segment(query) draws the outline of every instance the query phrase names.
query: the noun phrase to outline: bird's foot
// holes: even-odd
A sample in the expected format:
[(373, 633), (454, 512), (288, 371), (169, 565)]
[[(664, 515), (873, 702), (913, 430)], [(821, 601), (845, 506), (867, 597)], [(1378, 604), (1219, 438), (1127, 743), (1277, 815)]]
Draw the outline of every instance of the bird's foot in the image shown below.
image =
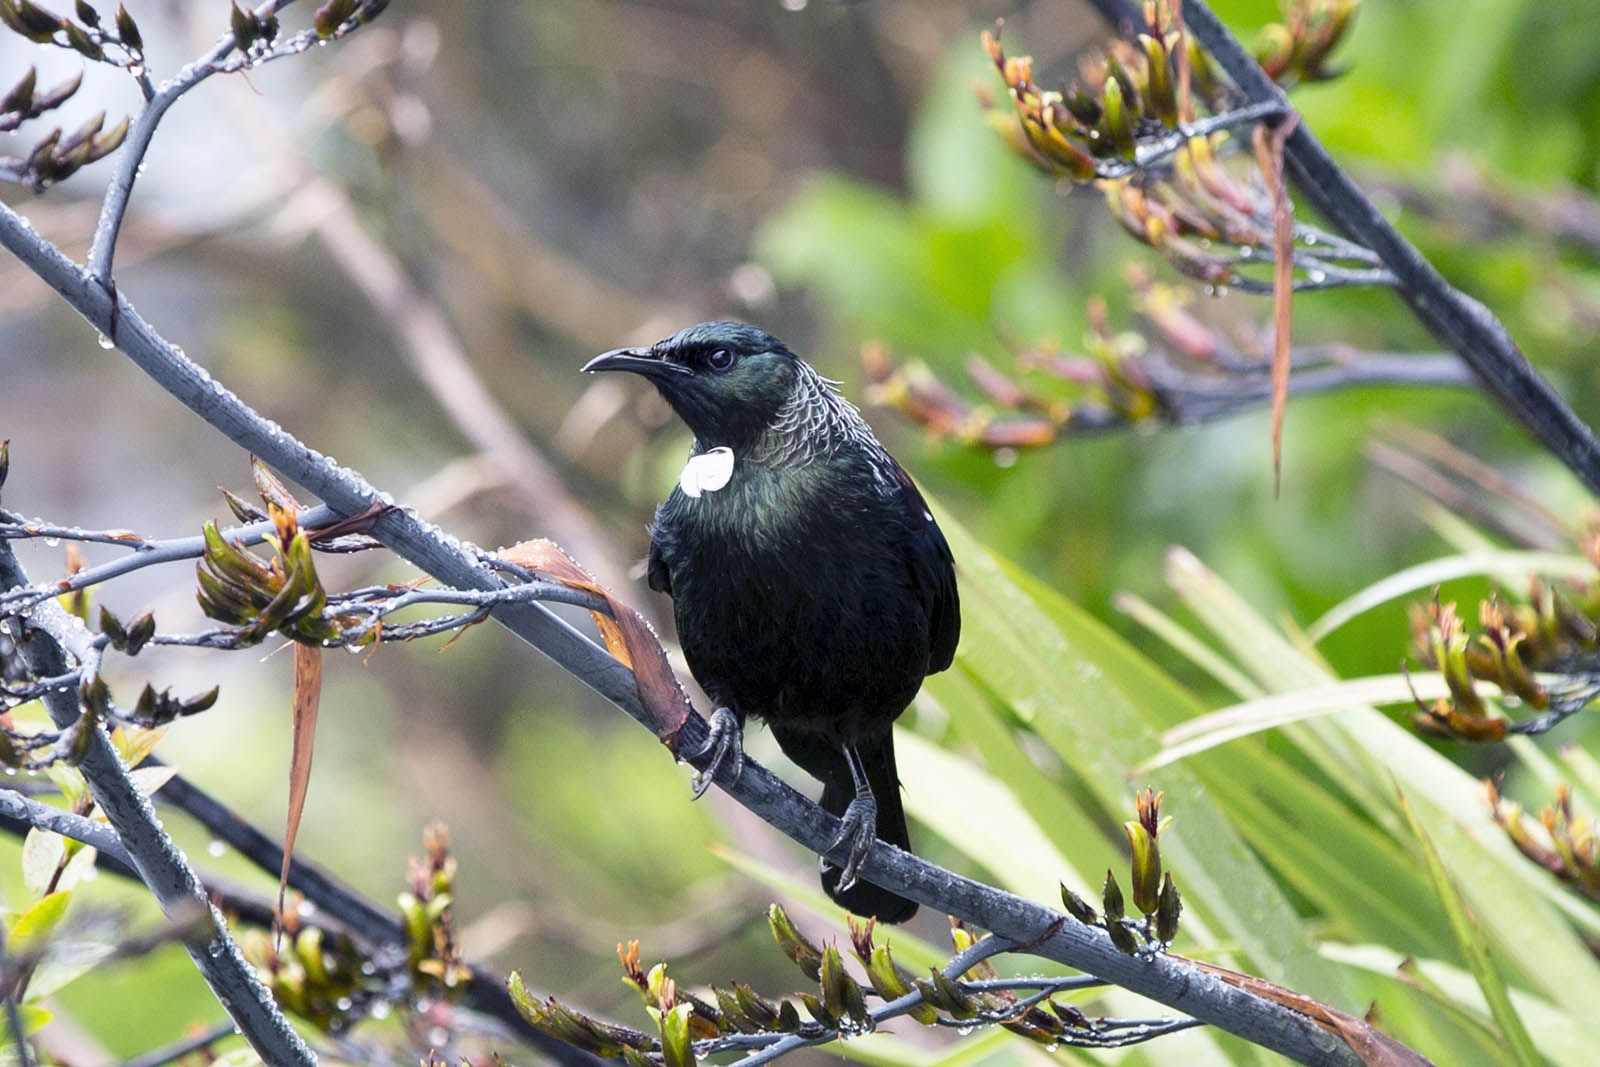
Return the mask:
[(729, 761), (731, 772), (730, 781), (737, 781), (743, 769), (742, 727), (738, 719), (728, 707), (717, 707), (708, 721), (709, 734), (706, 744), (693, 754), (696, 758), (710, 754), (711, 758), (704, 770), (696, 774), (692, 790), (692, 799), (698, 799), (707, 791), (725, 760)]
[(850, 802), (841, 818), (840, 832), (830, 846), (829, 852), (843, 845), (848, 845), (847, 860), (843, 867), (837, 887), (838, 892), (847, 891), (857, 883), (860, 866), (875, 842), (877, 831), (877, 806), (871, 792), (857, 794)]

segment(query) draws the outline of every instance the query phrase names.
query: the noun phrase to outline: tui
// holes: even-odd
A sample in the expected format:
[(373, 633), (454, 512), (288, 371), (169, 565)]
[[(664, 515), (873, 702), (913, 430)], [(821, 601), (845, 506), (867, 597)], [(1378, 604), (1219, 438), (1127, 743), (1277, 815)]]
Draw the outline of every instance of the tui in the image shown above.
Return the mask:
[(820, 805), (843, 821), (833, 847), (849, 845), (844, 867), (821, 860), (822, 887), (835, 901), (853, 913), (899, 923), (915, 914), (916, 903), (856, 878), (875, 837), (909, 850), (892, 742), (891, 724), (912, 700), (926, 675), (950, 667), (959, 634), (959, 604), (951, 552), (917, 488), (857, 413), (816, 371), (771, 334), (740, 322), (709, 322), (690, 327), (648, 348), (617, 349), (591, 360), (584, 371), (626, 370), (648, 378), (696, 436), (679, 484), (655, 513), (647, 571), (649, 587), (672, 595), (679, 639), (692, 674), (716, 705), (701, 792), (726, 758), (735, 777), (742, 763), (742, 728), (747, 715), (765, 719), (785, 754), (824, 784)]

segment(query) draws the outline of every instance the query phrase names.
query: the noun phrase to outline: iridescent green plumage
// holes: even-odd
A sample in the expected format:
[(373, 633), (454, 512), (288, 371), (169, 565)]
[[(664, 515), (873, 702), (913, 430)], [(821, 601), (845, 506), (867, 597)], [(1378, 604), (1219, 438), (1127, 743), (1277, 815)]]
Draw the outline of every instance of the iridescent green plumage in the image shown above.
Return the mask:
[(586, 370), (625, 369), (648, 377), (695, 434), (694, 455), (731, 448), (734, 466), (724, 485), (693, 497), (676, 488), (656, 512), (648, 570), (651, 587), (672, 594), (680, 643), (697, 682), (740, 726), (751, 714), (768, 722), (786, 755), (825, 784), (820, 805), (842, 819), (851, 859), (843, 869), (823, 861), (823, 887), (845, 908), (889, 922), (904, 921), (917, 909), (913, 902), (852, 878), (876, 830), (891, 845), (910, 847), (894, 765), (891, 724), (913, 699), (925, 676), (950, 666), (959, 632), (959, 606), (950, 550), (917, 489), (848, 402), (771, 334), (743, 324), (714, 321), (689, 328), (647, 349), (619, 350), (591, 361)]

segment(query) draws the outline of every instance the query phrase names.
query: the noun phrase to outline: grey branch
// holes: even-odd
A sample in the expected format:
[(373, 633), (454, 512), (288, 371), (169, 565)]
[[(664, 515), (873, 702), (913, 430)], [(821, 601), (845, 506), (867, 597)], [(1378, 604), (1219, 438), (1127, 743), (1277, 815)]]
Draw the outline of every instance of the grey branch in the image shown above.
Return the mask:
[[(22, 610), (46, 599), (87, 588), (144, 567), (200, 557), (206, 545), (201, 535), (159, 541), (131, 540), (101, 532), (101, 536), (75, 537), (67, 527), (51, 527), (52, 532), (41, 533), (33, 524), (14, 523), (2, 512), (5, 523), (0, 525), (0, 540), (42, 536), (112, 543), (131, 549), (131, 555), (102, 565), (86, 568), (69, 577), (0, 592), (0, 609)], [(261, 542), (276, 529), (270, 520), (222, 531), (222, 536), (227, 542), (249, 545)], [(330, 524), (343, 516), (326, 507), (316, 507), (302, 512), (298, 518), (302, 527), (310, 529)]]
[(108, 825), (41, 802), (12, 789), (0, 789), (0, 816), (26, 822), (43, 830), (47, 830), (95, 848), (102, 854), (133, 868), (133, 861), (114, 830)]
[[(242, 956), (186, 859), (161, 828), (148, 799), (138, 790), (104, 732), (97, 725), (80, 768), (97, 805), (104, 811), (147, 887), (168, 917), (190, 916), (197, 910), (210, 921), (206, 938), (185, 939), (185, 947), (216, 996), (252, 1047), (269, 1063), (291, 1067), (314, 1067), (316, 1058), (280, 1013), (271, 995)], [(20, 654), (36, 676), (59, 676), (67, 671), (69, 655), (83, 665), (99, 660), (92, 635), (52, 599), (36, 605), (24, 616), (12, 616), (12, 625), (22, 624), (25, 633), (16, 635)], [(42, 699), (53, 721), (63, 731), (81, 720), (75, 691), (46, 693)], [(28, 585), (28, 581), (8, 542), (0, 542), (0, 589)]]

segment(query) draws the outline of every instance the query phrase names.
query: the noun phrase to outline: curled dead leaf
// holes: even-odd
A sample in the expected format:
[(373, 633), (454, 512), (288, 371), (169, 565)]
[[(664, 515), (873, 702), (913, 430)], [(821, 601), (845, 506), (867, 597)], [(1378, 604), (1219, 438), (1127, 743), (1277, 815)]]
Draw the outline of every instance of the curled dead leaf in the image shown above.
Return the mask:
[(641, 702), (654, 720), (657, 737), (672, 750), (676, 752), (676, 739), (693, 706), (677, 681), (658, 638), (640, 613), (600, 585), (556, 544), (548, 539), (535, 539), (499, 551), (500, 557), (520, 566), (538, 572), (565, 585), (601, 596), (610, 608), (610, 615), (597, 611), (592, 613), (609, 653), (634, 672)]

